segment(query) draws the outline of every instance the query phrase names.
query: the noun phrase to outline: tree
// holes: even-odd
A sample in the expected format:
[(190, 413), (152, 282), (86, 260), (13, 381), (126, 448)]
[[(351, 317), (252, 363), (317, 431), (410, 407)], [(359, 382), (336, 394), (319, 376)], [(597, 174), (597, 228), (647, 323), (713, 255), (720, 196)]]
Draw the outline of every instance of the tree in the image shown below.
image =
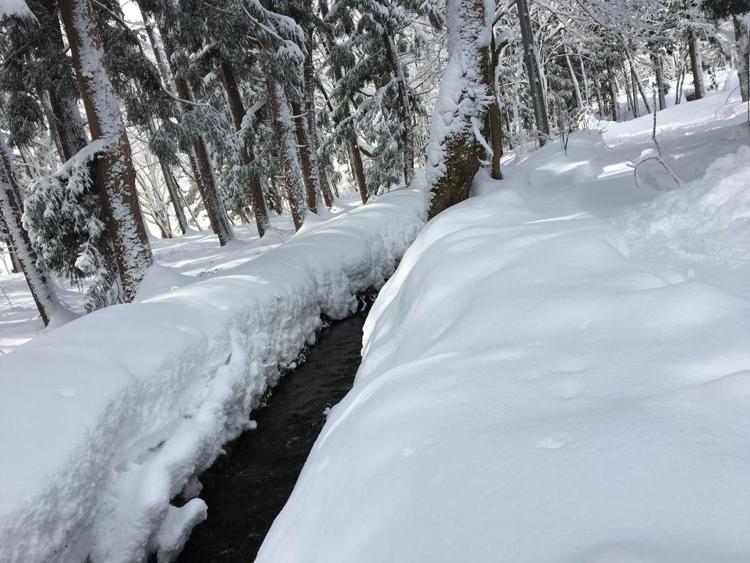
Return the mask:
[(450, 56), (441, 84), (432, 120), (426, 175), (431, 194), (429, 216), (433, 217), (450, 206), (466, 199), (474, 176), (479, 167), (484, 148), (478, 138), (487, 105), (491, 102), (486, 85), (491, 29), (488, 7), (483, 0), (448, 0), (446, 8)]
[(516, 0), (524, 54), (524, 60), (527, 73), (537, 129), (539, 133), (539, 141), (541, 147), (545, 144), (550, 135), (550, 128), (546, 102), (546, 95), (541, 73), (528, 4), (528, 0)]
[(28, 235), (22, 224), (22, 208), (19, 188), (15, 179), (11, 156), (4, 139), (0, 136), (0, 223), (9, 236), (7, 240), (12, 247), (13, 254), (17, 258), (39, 313), (45, 326), (49, 324), (51, 318), (60, 305), (54, 291), (45, 275), (37, 266), (37, 260)]
[(152, 261), (152, 255), (136, 192), (135, 173), (132, 163), (129, 142), (121, 116), (117, 98), (104, 66), (105, 57), (102, 48), (101, 36), (93, 19), (90, 6), (86, 0), (60, 0), (60, 12), (71, 52), (94, 146), (89, 145), (89, 149), (96, 149), (96, 171), (97, 183), (100, 187), (107, 226), (113, 245), (115, 262), (124, 300), (131, 301), (135, 296), (138, 285)]

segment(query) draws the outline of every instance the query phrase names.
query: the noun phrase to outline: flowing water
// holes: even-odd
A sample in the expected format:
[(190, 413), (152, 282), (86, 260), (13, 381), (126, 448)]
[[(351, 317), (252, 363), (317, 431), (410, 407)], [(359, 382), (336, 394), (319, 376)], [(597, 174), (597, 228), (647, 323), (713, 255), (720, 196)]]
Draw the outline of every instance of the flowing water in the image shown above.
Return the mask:
[(274, 389), (266, 405), (253, 413), (258, 429), (245, 433), (225, 448), (228, 455), (220, 456), (212, 466), (199, 477), (204, 487), (200, 495), (208, 504), (208, 519), (196, 527), (177, 561), (181, 563), (209, 563), (252, 562), (274, 519), (288, 499), (307, 456), (325, 421), (324, 410), (340, 401), (350, 388), (361, 359), (360, 354), (365, 313), (360, 313), (345, 320), (334, 323), (319, 334), (317, 343), (308, 351), (305, 363), (285, 376)]

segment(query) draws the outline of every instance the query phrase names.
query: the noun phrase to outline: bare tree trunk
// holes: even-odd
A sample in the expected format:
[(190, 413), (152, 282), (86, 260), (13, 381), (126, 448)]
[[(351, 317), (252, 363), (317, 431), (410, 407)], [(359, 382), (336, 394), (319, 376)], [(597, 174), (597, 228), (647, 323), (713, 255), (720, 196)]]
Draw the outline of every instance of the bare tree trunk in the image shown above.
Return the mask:
[(564, 57), (570, 78), (573, 85), (573, 90), (576, 107), (579, 111), (583, 111), (584, 105), (580, 88), (579, 82), (577, 78), (566, 46), (563, 44)]
[[(750, 46), (749, 35), (750, 31), (743, 17), (739, 17), (733, 14), (732, 18), (735, 34), (736, 47), (737, 51), (737, 72), (739, 80), (742, 100), (744, 102), (748, 101), (750, 89)], [(749, 17), (745, 14), (744, 17)]]
[(637, 100), (634, 95), (634, 91), (632, 89), (632, 77), (627, 70), (623, 64), (623, 69), (624, 85), (626, 93), (628, 104), (634, 117), (638, 117), (639, 115)]
[(114, 249), (115, 259), (125, 301), (131, 301), (135, 296), (138, 285), (152, 262), (152, 255), (138, 200), (130, 146), (122, 120), (115, 92), (104, 69), (104, 56), (101, 39), (86, 0), (59, 0), (60, 12), (63, 21), (88, 119), (92, 140), (104, 140), (105, 145), (97, 161), (97, 179), (102, 193), (105, 213)]
[(705, 95), (705, 89), (703, 77), (701, 53), (698, 40), (695, 33), (692, 29), (688, 29), (688, 42), (690, 61), (694, 87), (695, 99), (702, 99)]
[(610, 94), (612, 101), (612, 120), (616, 122), (619, 118), (618, 95), (616, 77), (615, 73), (609, 65), (607, 69), (609, 84), (609, 88)]
[(489, 143), (492, 150), (491, 159), (491, 177), (494, 179), (502, 179), (502, 175), (500, 163), (503, 152), (503, 141), (502, 122), (498, 102), (498, 98), (496, 88), (496, 80), (497, 56), (494, 34), (494, 30), (492, 31), (489, 50), (489, 57), (490, 61), (488, 65), (486, 80), (491, 98), (487, 111), (487, 124)]
[(637, 73), (634, 62), (629, 53), (628, 57), (633, 87), (633, 96), (634, 102), (637, 106), (637, 101), (636, 91), (637, 89), (644, 103), (647, 113), (651, 113), (652, 109), (640, 79)]
[(666, 102), (665, 91), (666, 91), (663, 74), (662, 56), (658, 52), (656, 54), (652, 54), (651, 59), (654, 67), (656, 80), (656, 86), (658, 95), (659, 107), (660, 110), (666, 109)]
[(540, 132), (539, 142), (542, 147), (550, 136), (550, 128), (545, 95), (533, 32), (527, 0), (517, 0), (517, 8), (520, 26), (522, 43), (524, 52), (524, 60), (528, 77), (537, 130)]
[(36, 256), (31, 244), (27, 231), (23, 228), (22, 221), (23, 206), (19, 196), (20, 192), (14, 176), (11, 157), (4, 140), (0, 137), (0, 224), (7, 233), (11, 256), (15, 256), (25, 277), (34, 301), (44, 324), (48, 325), (52, 314), (59, 306), (59, 302), (45, 275), (38, 269)]
[[(217, 188), (215, 182), (207, 148), (203, 139), (200, 135), (195, 135), (192, 154), (190, 159), (200, 193), (213, 231), (217, 236), (222, 246), (233, 239), (233, 231)], [(162, 23), (159, 27), (159, 31), (166, 56), (175, 86), (177, 96), (185, 101), (180, 104), (183, 115), (193, 110), (192, 101), (192, 96), (188, 85), (184, 78), (179, 75), (172, 59), (173, 50), (167, 31)]]
[[(243, 122), (246, 112), (231, 64), (223, 59), (220, 64), (220, 70), (226, 96), (236, 131), (241, 131)], [(248, 189), (257, 227), (260, 237), (263, 237), (269, 226), (268, 212), (259, 175), (256, 170), (251, 168), (249, 176), (250, 184)], [(246, 140), (243, 146), (242, 159), (245, 166), (252, 167), (255, 160), (254, 148), (250, 142)]]
[[(485, 17), (485, 4), (483, 0), (448, 0), (446, 8), (448, 25), (457, 29), (449, 29), (452, 38), (450, 56), (433, 114), (426, 174), (432, 196), (428, 217), (433, 217), (450, 206), (466, 199), (474, 176), (479, 166), (484, 150), (475, 135), (472, 120), (482, 122), (486, 109), (481, 99), (486, 95), (489, 58), (488, 50), (491, 36), (491, 19)], [(450, 113), (450, 123), (446, 123), (443, 117)], [(456, 84), (455, 75), (461, 75), (461, 81)]]
[(285, 191), (291, 211), (294, 224), (297, 231), (302, 226), (306, 213), (305, 194), (295, 137), (292, 111), (282, 86), (275, 80), (269, 78), (267, 87), (271, 106), (273, 123), (279, 149), (280, 157), (285, 176)]

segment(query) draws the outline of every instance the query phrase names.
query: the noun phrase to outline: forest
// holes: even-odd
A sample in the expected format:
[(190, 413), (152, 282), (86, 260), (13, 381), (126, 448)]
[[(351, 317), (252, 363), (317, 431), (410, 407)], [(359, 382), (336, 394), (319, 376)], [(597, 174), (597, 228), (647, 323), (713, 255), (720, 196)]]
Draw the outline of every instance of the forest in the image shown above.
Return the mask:
[[(258, 561), (262, 562), (745, 561), (750, 558), (750, 394), (750, 1), (746, 0), (0, 0), (0, 562)], [(341, 372), (340, 395), (313, 382)], [(317, 405), (293, 402), (295, 385)], [(291, 472), (280, 489), (273, 476), (282, 467)]]

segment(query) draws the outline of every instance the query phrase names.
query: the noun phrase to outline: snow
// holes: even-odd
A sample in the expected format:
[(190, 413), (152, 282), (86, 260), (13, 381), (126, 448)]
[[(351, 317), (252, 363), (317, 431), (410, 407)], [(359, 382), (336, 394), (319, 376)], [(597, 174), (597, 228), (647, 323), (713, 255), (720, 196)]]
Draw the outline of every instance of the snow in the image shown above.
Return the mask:
[(484, 172), (476, 179), (472, 197), (428, 222), (380, 294), (365, 326), (362, 363), (351, 392), (330, 413), (289, 500), (267, 536), (257, 559), (259, 563), (568, 561), (572, 562), (741, 561), (750, 560), (750, 409), (750, 228), (747, 220), (750, 179), (746, 107), (718, 94), (659, 112), (659, 136), (664, 157), (684, 185), (677, 190), (666, 175), (636, 189), (629, 164), (650, 148), (651, 116), (571, 136), (566, 156), (557, 141), (529, 155), (505, 155), (503, 182), (492, 181)]
[[(198, 490), (195, 475), (220, 455), (222, 444), (255, 425), (248, 416), (266, 389), (277, 381), (280, 367), (293, 364), (304, 345), (314, 341), (322, 313), (332, 318), (345, 317), (356, 305), (355, 293), (381, 285), (424, 222), (426, 199), (422, 190), (395, 191), (349, 212), (307, 227), (281, 244), (206, 279), (190, 279), (187, 273), (152, 269), (136, 304), (108, 307), (53, 330), (0, 358), (0, 561), (47, 562), (61, 561), (126, 562), (141, 560), (147, 551), (157, 552), (160, 561), (167, 561), (177, 553), (193, 526), (206, 517), (205, 501), (195, 497), (179, 508), (169, 501), (184, 488), (187, 500)], [(170, 246), (176, 261), (189, 237), (183, 237)], [(242, 254), (240, 241), (229, 245), (225, 252)]]
[(34, 17), (31, 11), (24, 0), (0, 0), (0, 20), (10, 17), (17, 17), (27, 19), (33, 19)]

